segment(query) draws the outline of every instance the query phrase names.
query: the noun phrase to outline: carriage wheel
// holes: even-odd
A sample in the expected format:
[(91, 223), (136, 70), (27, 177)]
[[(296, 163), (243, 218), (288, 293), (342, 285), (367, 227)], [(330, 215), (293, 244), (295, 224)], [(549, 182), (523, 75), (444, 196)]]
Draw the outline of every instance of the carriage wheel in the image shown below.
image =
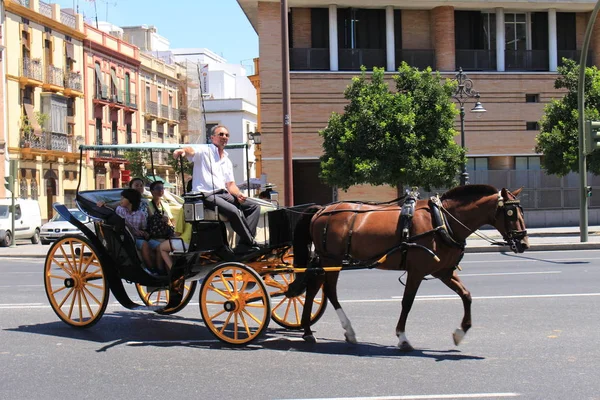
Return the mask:
[[(286, 297), (284, 294), (287, 290), (290, 283), (294, 281), (295, 277), (295, 272), (285, 272), (264, 275), (264, 282), (270, 291), (269, 293), (272, 298), (278, 298), (273, 303), (271, 318), (279, 325), (284, 328), (292, 330), (301, 330), (301, 318), (305, 302), (305, 294), (291, 298)], [(327, 302), (322, 286), (316, 294), (312, 307), (310, 323), (312, 325), (318, 321), (323, 315), (327, 306)]]
[[(142, 301), (147, 306), (163, 306), (169, 303), (169, 293), (168, 289), (159, 289), (153, 290), (150, 287), (150, 292), (147, 287), (136, 283), (136, 290)], [(157, 314), (168, 315), (174, 314), (180, 311), (189, 303), (195, 292), (197, 285), (197, 281), (186, 282), (184, 288), (184, 294), (181, 302), (178, 306), (168, 309), (157, 310)]]
[(202, 317), (207, 327), (219, 340), (231, 344), (240, 345), (248, 343), (260, 336), (268, 327), (271, 311), (270, 297), (261, 277), (252, 269), (245, 265), (237, 263), (226, 263), (218, 266), (207, 275), (202, 284), (200, 294), (200, 309)]
[(79, 236), (66, 236), (54, 242), (47, 255), (44, 270), (44, 281), (46, 294), (52, 308), (61, 320), (74, 327), (85, 328), (94, 325), (102, 316), (107, 306), (109, 297), (109, 287), (101, 265), (94, 248), (86, 238)]

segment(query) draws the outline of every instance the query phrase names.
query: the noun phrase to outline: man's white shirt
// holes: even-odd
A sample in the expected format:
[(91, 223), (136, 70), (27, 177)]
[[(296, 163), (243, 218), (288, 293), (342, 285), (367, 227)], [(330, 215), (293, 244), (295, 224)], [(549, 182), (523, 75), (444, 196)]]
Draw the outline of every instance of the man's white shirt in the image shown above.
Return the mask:
[(209, 192), (222, 189), (226, 189), (226, 183), (234, 181), (234, 176), (232, 163), (226, 151), (223, 152), (223, 157), (219, 157), (218, 148), (213, 144), (195, 146), (195, 154), (191, 157), (188, 156), (188, 160), (193, 162), (193, 172), (192, 185), (194, 191)]

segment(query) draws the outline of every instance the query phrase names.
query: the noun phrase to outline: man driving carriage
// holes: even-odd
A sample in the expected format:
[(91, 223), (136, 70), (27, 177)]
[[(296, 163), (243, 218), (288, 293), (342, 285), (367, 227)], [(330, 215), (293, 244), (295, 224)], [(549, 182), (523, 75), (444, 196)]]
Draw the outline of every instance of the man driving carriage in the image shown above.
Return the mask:
[(204, 202), (206, 207), (213, 210), (218, 206), (218, 212), (228, 219), (233, 229), (239, 236), (239, 245), (233, 250), (237, 253), (243, 253), (258, 250), (258, 246), (254, 238), (260, 215), (260, 207), (256, 205), (245, 202), (246, 197), (235, 183), (232, 163), (225, 149), (230, 136), (227, 128), (221, 124), (211, 129), (211, 143), (197, 148), (185, 147), (174, 151), (172, 156), (176, 159), (184, 155), (194, 163), (192, 183), (193, 191), (199, 191), (205, 194)]

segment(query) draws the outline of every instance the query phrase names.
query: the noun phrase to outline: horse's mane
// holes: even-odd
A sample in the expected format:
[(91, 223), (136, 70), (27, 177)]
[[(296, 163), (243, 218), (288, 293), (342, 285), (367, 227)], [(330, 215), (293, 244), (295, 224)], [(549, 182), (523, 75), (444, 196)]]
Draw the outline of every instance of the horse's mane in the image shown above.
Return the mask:
[(440, 200), (450, 199), (454, 199), (466, 197), (481, 197), (491, 195), (498, 193), (498, 189), (490, 185), (473, 184), (475, 185), (470, 185), (460, 186), (452, 189), (446, 192), (441, 196)]

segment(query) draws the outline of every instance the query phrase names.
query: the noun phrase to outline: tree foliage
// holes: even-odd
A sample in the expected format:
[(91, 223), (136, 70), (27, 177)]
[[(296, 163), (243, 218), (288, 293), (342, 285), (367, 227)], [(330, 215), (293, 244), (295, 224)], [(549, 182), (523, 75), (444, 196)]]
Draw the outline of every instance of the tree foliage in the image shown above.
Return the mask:
[(126, 168), (131, 172), (131, 178), (140, 177), (146, 181), (145, 177), (147, 173), (146, 164), (149, 160), (149, 150), (130, 150), (124, 152), (124, 157), (129, 163)]
[[(174, 159), (172, 153), (169, 153), (168, 158), (168, 163), (173, 169), (177, 174), (181, 174), (181, 167), (180, 160), (178, 160)], [(183, 169), (185, 174), (188, 175), (192, 175), (193, 165), (193, 163), (188, 160), (187, 157), (183, 157)]]
[(453, 126), (457, 110), (451, 98), (457, 82), (442, 79), (439, 73), (432, 73), (430, 68), (420, 71), (403, 62), (394, 78), (396, 89), (393, 93), (384, 79), (384, 70), (375, 68), (369, 80), (364, 67), (359, 77), (354, 77), (344, 94), (348, 102), (343, 114), (332, 113), (326, 128), (319, 133), (323, 138), (324, 153), (321, 159), (321, 177), (329, 184), (346, 189), (355, 184), (389, 185), (399, 188), (403, 185), (424, 187), (427, 191), (434, 187), (448, 187), (456, 185), (459, 170), (466, 160), (464, 150), (452, 139), (457, 133)]
[[(547, 173), (563, 176), (571, 172), (579, 172), (579, 158), (578, 121), (579, 117), (577, 95), (578, 89), (579, 65), (572, 60), (564, 59), (563, 66), (558, 68), (559, 77), (555, 81), (554, 88), (559, 89), (566, 89), (567, 93), (560, 99), (551, 101), (544, 109), (544, 114), (540, 123), (540, 132), (536, 138), (536, 152), (545, 155), (542, 159), (542, 167)], [(585, 117), (589, 120), (600, 120), (600, 73), (596, 67), (587, 67), (585, 71), (585, 84), (584, 89)], [(600, 152), (595, 152), (587, 157), (587, 169), (596, 175), (600, 174)]]

